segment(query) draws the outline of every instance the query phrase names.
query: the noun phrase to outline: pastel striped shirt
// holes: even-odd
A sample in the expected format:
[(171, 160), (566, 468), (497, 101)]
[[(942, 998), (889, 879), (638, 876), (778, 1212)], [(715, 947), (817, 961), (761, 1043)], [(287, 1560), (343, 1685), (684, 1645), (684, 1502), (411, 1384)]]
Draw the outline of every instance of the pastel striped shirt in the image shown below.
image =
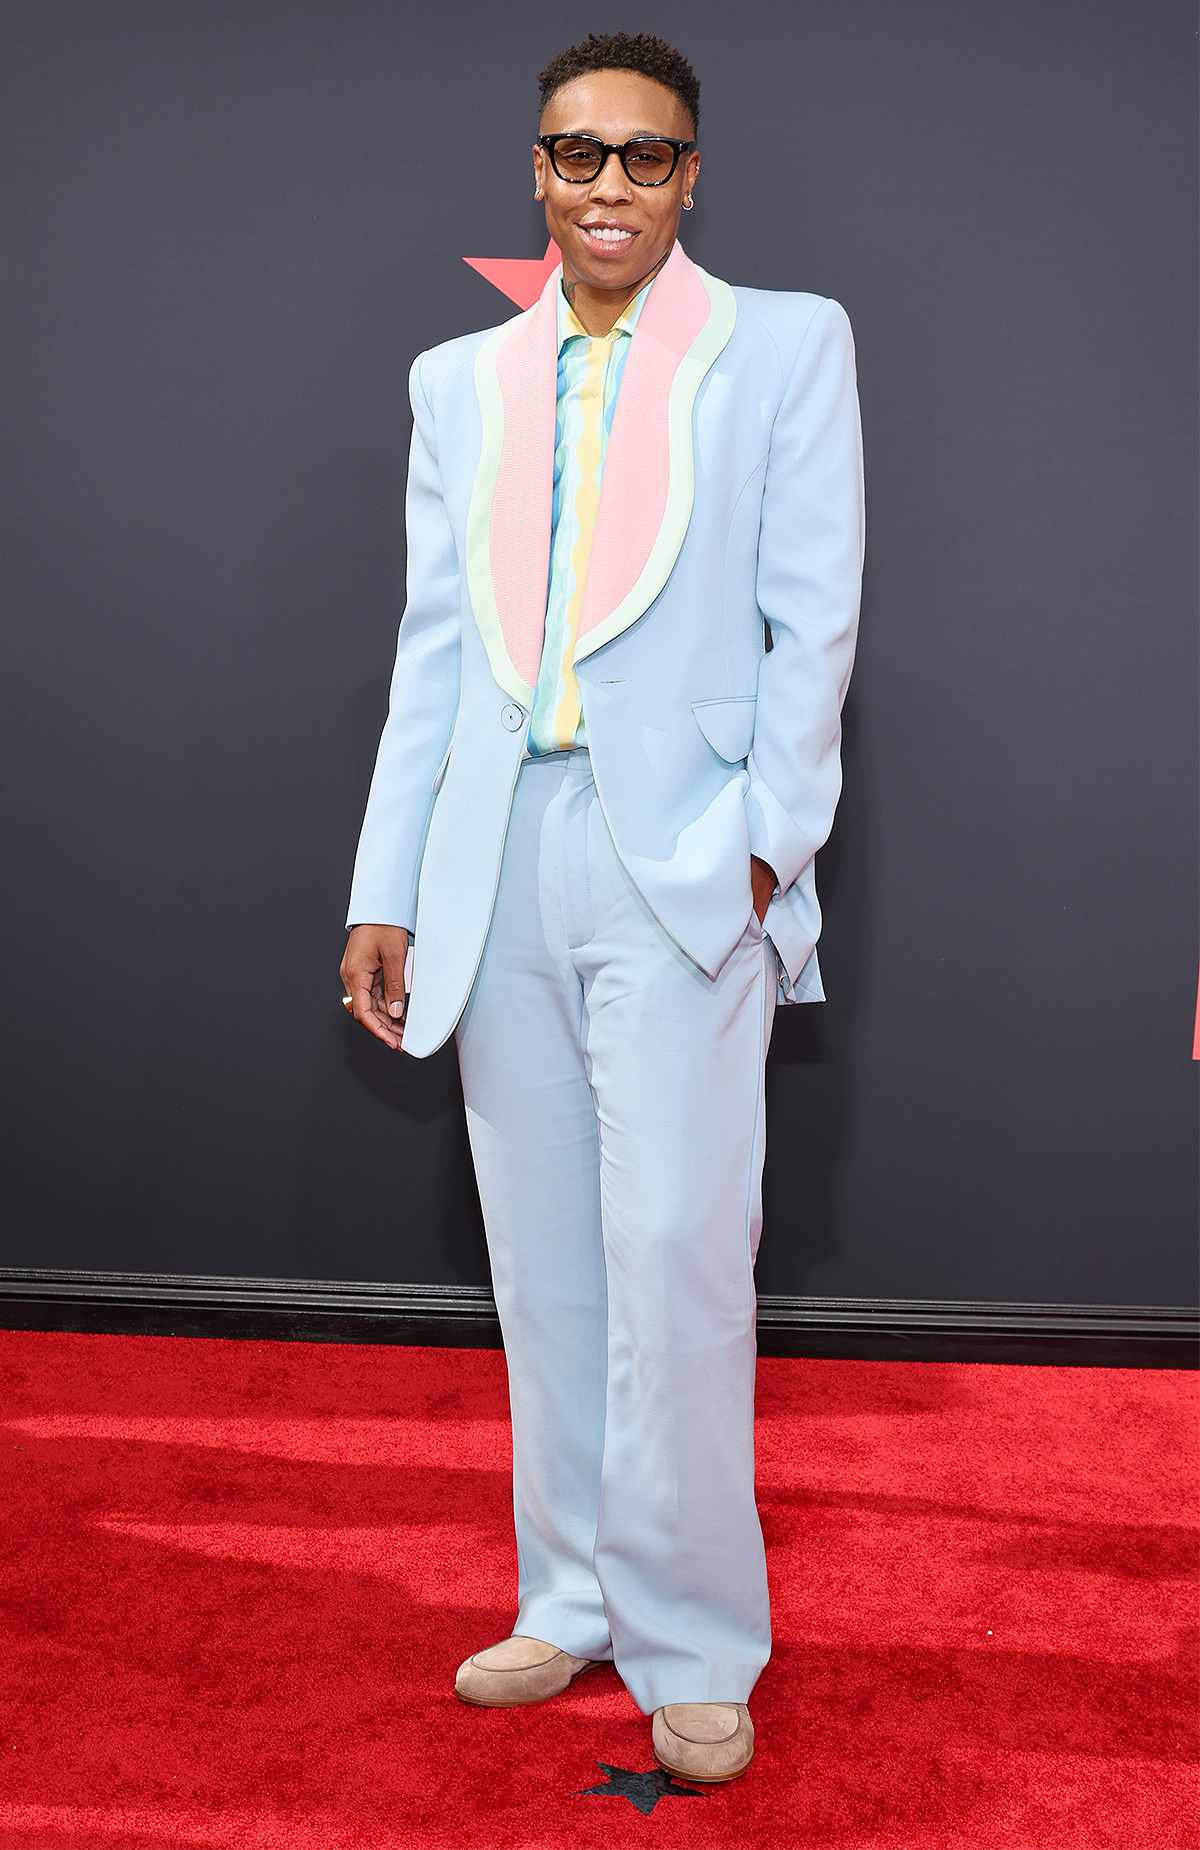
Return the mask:
[(550, 556), (544, 638), (524, 756), (534, 757), (553, 751), (587, 746), (578, 682), (570, 660), (577, 631), (611, 425), (634, 328), (653, 282), (653, 276), (633, 295), (607, 336), (592, 336), (585, 330), (560, 285), (557, 297), (558, 359)]

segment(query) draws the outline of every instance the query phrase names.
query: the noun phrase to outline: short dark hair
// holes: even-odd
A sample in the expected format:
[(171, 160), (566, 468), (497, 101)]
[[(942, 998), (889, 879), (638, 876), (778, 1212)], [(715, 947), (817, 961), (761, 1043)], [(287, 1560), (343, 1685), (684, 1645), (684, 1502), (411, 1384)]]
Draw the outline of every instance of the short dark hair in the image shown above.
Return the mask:
[(681, 100), (691, 115), (694, 137), (698, 136), (700, 111), (700, 83), (687, 58), (655, 33), (636, 33), (593, 34), (560, 52), (539, 72), (539, 119), (554, 91), (575, 78), (595, 70), (624, 69), (636, 71), (670, 88)]

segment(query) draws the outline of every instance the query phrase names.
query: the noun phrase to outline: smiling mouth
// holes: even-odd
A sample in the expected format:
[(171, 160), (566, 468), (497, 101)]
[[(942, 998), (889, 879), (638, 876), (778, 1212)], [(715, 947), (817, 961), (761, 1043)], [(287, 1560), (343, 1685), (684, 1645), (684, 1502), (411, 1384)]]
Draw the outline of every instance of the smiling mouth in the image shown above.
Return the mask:
[(638, 234), (634, 231), (621, 228), (591, 228), (581, 225), (579, 228), (588, 241), (599, 247), (612, 249), (627, 247)]

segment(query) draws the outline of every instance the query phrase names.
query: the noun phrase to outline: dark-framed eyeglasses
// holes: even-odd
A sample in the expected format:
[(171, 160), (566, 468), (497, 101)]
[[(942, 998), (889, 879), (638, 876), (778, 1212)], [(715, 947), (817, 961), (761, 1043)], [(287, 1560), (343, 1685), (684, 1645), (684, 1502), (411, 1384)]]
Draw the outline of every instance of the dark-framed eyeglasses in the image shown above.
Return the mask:
[(561, 132), (537, 136), (537, 144), (545, 150), (558, 177), (570, 183), (588, 183), (597, 177), (610, 153), (617, 153), (627, 177), (635, 184), (642, 186), (660, 186), (672, 177), (682, 152), (697, 148), (697, 141), (665, 137), (639, 136), (623, 144), (607, 144), (597, 137)]

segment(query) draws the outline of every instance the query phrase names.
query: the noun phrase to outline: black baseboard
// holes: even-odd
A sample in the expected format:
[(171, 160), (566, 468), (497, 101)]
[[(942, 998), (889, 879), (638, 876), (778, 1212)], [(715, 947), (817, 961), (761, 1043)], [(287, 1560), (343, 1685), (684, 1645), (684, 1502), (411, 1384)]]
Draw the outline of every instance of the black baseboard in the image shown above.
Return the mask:
[[(391, 1284), (0, 1268), (0, 1329), (498, 1347), (502, 1338), (492, 1295), (488, 1287)], [(1200, 1312), (1191, 1307), (816, 1298), (759, 1295), (758, 1346), (762, 1355), (1193, 1368), (1200, 1362)]]

